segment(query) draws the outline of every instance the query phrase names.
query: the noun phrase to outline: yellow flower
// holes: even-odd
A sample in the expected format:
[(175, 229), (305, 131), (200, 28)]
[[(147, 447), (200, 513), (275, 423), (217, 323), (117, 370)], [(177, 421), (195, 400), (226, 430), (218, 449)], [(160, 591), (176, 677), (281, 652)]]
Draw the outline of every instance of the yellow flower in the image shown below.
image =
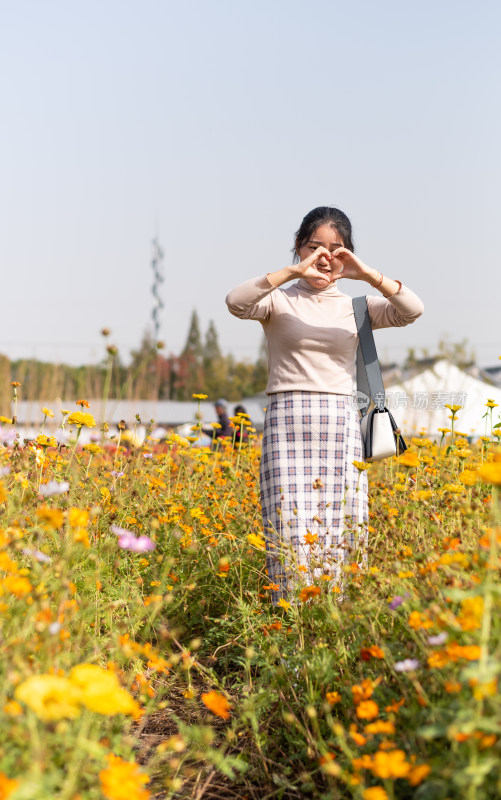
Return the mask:
[(112, 754), (108, 754), (108, 766), (103, 770), (99, 774), (101, 785), (101, 789), (107, 800), (149, 800), (151, 793), (145, 788), (145, 784), (149, 783), (149, 777), (145, 774), (141, 772), (138, 766), (135, 762), (128, 762)]
[(442, 486), (442, 491), (443, 493), (448, 492), (454, 494), (459, 494), (463, 493), (464, 489), (464, 488), (461, 484), (457, 484), (447, 483)]
[(465, 485), (469, 486), (473, 486), (477, 481), (477, 474), (474, 470), (466, 469), (460, 473), (458, 477), (461, 482)]
[(399, 464), (408, 467), (417, 467), (419, 464), (419, 459), (416, 453), (410, 451), (406, 451), (403, 455), (399, 456)]
[(216, 715), (224, 719), (228, 719), (230, 715), (230, 711), (231, 705), (223, 695), (215, 691), (212, 691), (207, 693), (203, 693), (201, 696), (202, 701), (206, 707)]
[(501, 485), (501, 460), (496, 460), (493, 462), (485, 463), (477, 469), (477, 475), (480, 480), (487, 483), (491, 483), (497, 485)]
[[(18, 572), (18, 567), (17, 563), (10, 558), (6, 552), (0, 552), (0, 570), (5, 572), (14, 574)], [(5, 537), (5, 539), (2, 535), (1, 547), (9, 544), (9, 540)]]
[(361, 472), (368, 469), (370, 465), (369, 463), (357, 461), (356, 460), (351, 463), (357, 468), (357, 469), (360, 473)]
[(498, 687), (497, 678), (494, 678), (490, 681), (479, 683), (476, 678), (471, 678), (468, 685), (472, 688), (475, 699), (480, 700), (492, 696), (497, 696), (498, 692)]
[(54, 530), (61, 528), (64, 520), (63, 512), (59, 509), (46, 506), (41, 506), (37, 511), (37, 516), (47, 529), (56, 529)]
[(104, 715), (125, 714), (138, 718), (142, 713), (139, 705), (126, 690), (122, 688), (115, 673), (95, 665), (85, 663), (76, 666), (71, 670), (69, 678), (72, 684), (80, 690), (82, 703), (91, 710)]
[[(8, 716), (15, 717), (21, 715), (23, 710), (19, 703), (15, 700), (11, 700), (6, 702), (3, 708), (4, 713)], [(0, 791), (0, 800), (2, 796)]]
[(47, 721), (76, 718), (80, 714), (81, 700), (81, 691), (70, 682), (67, 678), (48, 674), (43, 674), (30, 677), (18, 686), (15, 691), (15, 697), (30, 708), (42, 721)]
[(456, 404), (446, 404), (445, 403), (444, 408), (448, 408), (453, 414), (454, 415), (460, 410), (464, 407), (463, 406)]
[(484, 608), (484, 599), (480, 596), (463, 599), (461, 606), (461, 613), (458, 615), (457, 620), (463, 631), (469, 631), (481, 628)]
[(96, 426), (96, 422), (92, 414), (84, 412), (72, 412), (68, 417), (66, 421), (70, 425), (75, 425), (80, 428), (84, 426), (91, 428)]
[(277, 605), (287, 611), (291, 608), (291, 603), (282, 598), (280, 598), (277, 603)]
[(261, 550), (265, 550), (265, 540), (259, 535), (252, 533), (247, 535), (247, 541), (252, 545)]
[(33, 588), (28, 578), (19, 575), (7, 575), (0, 584), (0, 594), (7, 592), (14, 595), (19, 598), (24, 597), (30, 594)]
[(47, 417), (53, 418), (54, 416), (54, 412), (45, 407), (42, 408), (42, 413)]
[(94, 443), (88, 443), (83, 446), (83, 450), (89, 452), (93, 455), (98, 454), (102, 452), (102, 448), (98, 445)]
[(489, 408), (493, 408), (498, 406), (498, 404), (491, 399), (488, 399), (486, 403), (484, 404)]
[(191, 396), (195, 399), (203, 400), (207, 399), (208, 395), (204, 394), (194, 394)]
[(89, 519), (89, 515), (88, 511), (84, 510), (74, 507), (73, 507), (68, 510), (68, 520), (70, 527), (74, 528), (83, 527), (85, 528), (88, 524)]
[(53, 437), (40, 433), (35, 441), (38, 446), (45, 447), (57, 447), (57, 440)]

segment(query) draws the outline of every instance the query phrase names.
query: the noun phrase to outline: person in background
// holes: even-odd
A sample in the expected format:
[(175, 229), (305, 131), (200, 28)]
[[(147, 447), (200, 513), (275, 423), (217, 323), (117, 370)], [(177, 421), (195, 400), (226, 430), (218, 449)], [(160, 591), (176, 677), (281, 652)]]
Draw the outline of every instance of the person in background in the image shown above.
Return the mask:
[[(248, 429), (251, 424), (250, 418), (243, 405), (236, 405), (234, 408), (234, 417), (238, 417), (241, 419), (234, 422), (236, 430), (235, 435), (235, 443), (237, 446), (240, 442), (247, 443), (249, 438)], [(243, 419), (244, 424), (241, 423)]]
[(213, 428), (202, 429), (205, 434), (213, 439), (213, 441), (222, 438), (233, 437), (234, 431), (227, 412), (227, 400), (220, 398), (214, 402), (214, 405), (218, 419), (217, 425)]

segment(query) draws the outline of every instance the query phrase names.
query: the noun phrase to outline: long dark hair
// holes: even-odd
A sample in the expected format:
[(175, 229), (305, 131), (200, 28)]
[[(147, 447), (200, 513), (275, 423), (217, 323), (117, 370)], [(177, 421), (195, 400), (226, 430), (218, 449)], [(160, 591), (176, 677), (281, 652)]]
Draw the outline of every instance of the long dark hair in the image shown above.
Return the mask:
[(342, 239), (344, 247), (354, 252), (354, 245), (352, 235), (352, 228), (350, 220), (345, 213), (336, 208), (325, 206), (321, 206), (312, 210), (304, 217), (300, 226), (295, 235), (295, 244), (292, 250), (295, 262), (299, 261), (298, 253), (300, 248), (313, 238), (314, 233), (317, 228), (324, 224), (328, 224), (332, 226)]

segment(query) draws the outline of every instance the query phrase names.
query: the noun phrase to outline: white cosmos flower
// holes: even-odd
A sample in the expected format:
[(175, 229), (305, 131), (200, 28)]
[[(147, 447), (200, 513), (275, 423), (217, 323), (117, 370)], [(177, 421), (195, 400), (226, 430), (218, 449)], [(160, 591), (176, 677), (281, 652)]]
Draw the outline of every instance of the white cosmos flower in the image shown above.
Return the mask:
[(407, 659), (397, 662), (395, 662), (394, 667), (395, 671), (400, 672), (407, 672), (416, 670), (420, 666), (420, 662), (416, 659)]

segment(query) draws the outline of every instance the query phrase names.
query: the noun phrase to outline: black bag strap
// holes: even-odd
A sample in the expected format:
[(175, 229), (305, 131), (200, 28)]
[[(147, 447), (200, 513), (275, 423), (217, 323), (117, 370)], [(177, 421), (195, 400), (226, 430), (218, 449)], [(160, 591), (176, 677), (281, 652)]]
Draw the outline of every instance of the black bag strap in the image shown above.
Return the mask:
[[(385, 391), (377, 355), (372, 328), (369, 315), (366, 296), (352, 298), (354, 312), (359, 338), (356, 363), (357, 367), (357, 386), (360, 411), (363, 417), (368, 411), (371, 399), (378, 411), (383, 411), (385, 407)], [(364, 395), (365, 399), (359, 396)]]

